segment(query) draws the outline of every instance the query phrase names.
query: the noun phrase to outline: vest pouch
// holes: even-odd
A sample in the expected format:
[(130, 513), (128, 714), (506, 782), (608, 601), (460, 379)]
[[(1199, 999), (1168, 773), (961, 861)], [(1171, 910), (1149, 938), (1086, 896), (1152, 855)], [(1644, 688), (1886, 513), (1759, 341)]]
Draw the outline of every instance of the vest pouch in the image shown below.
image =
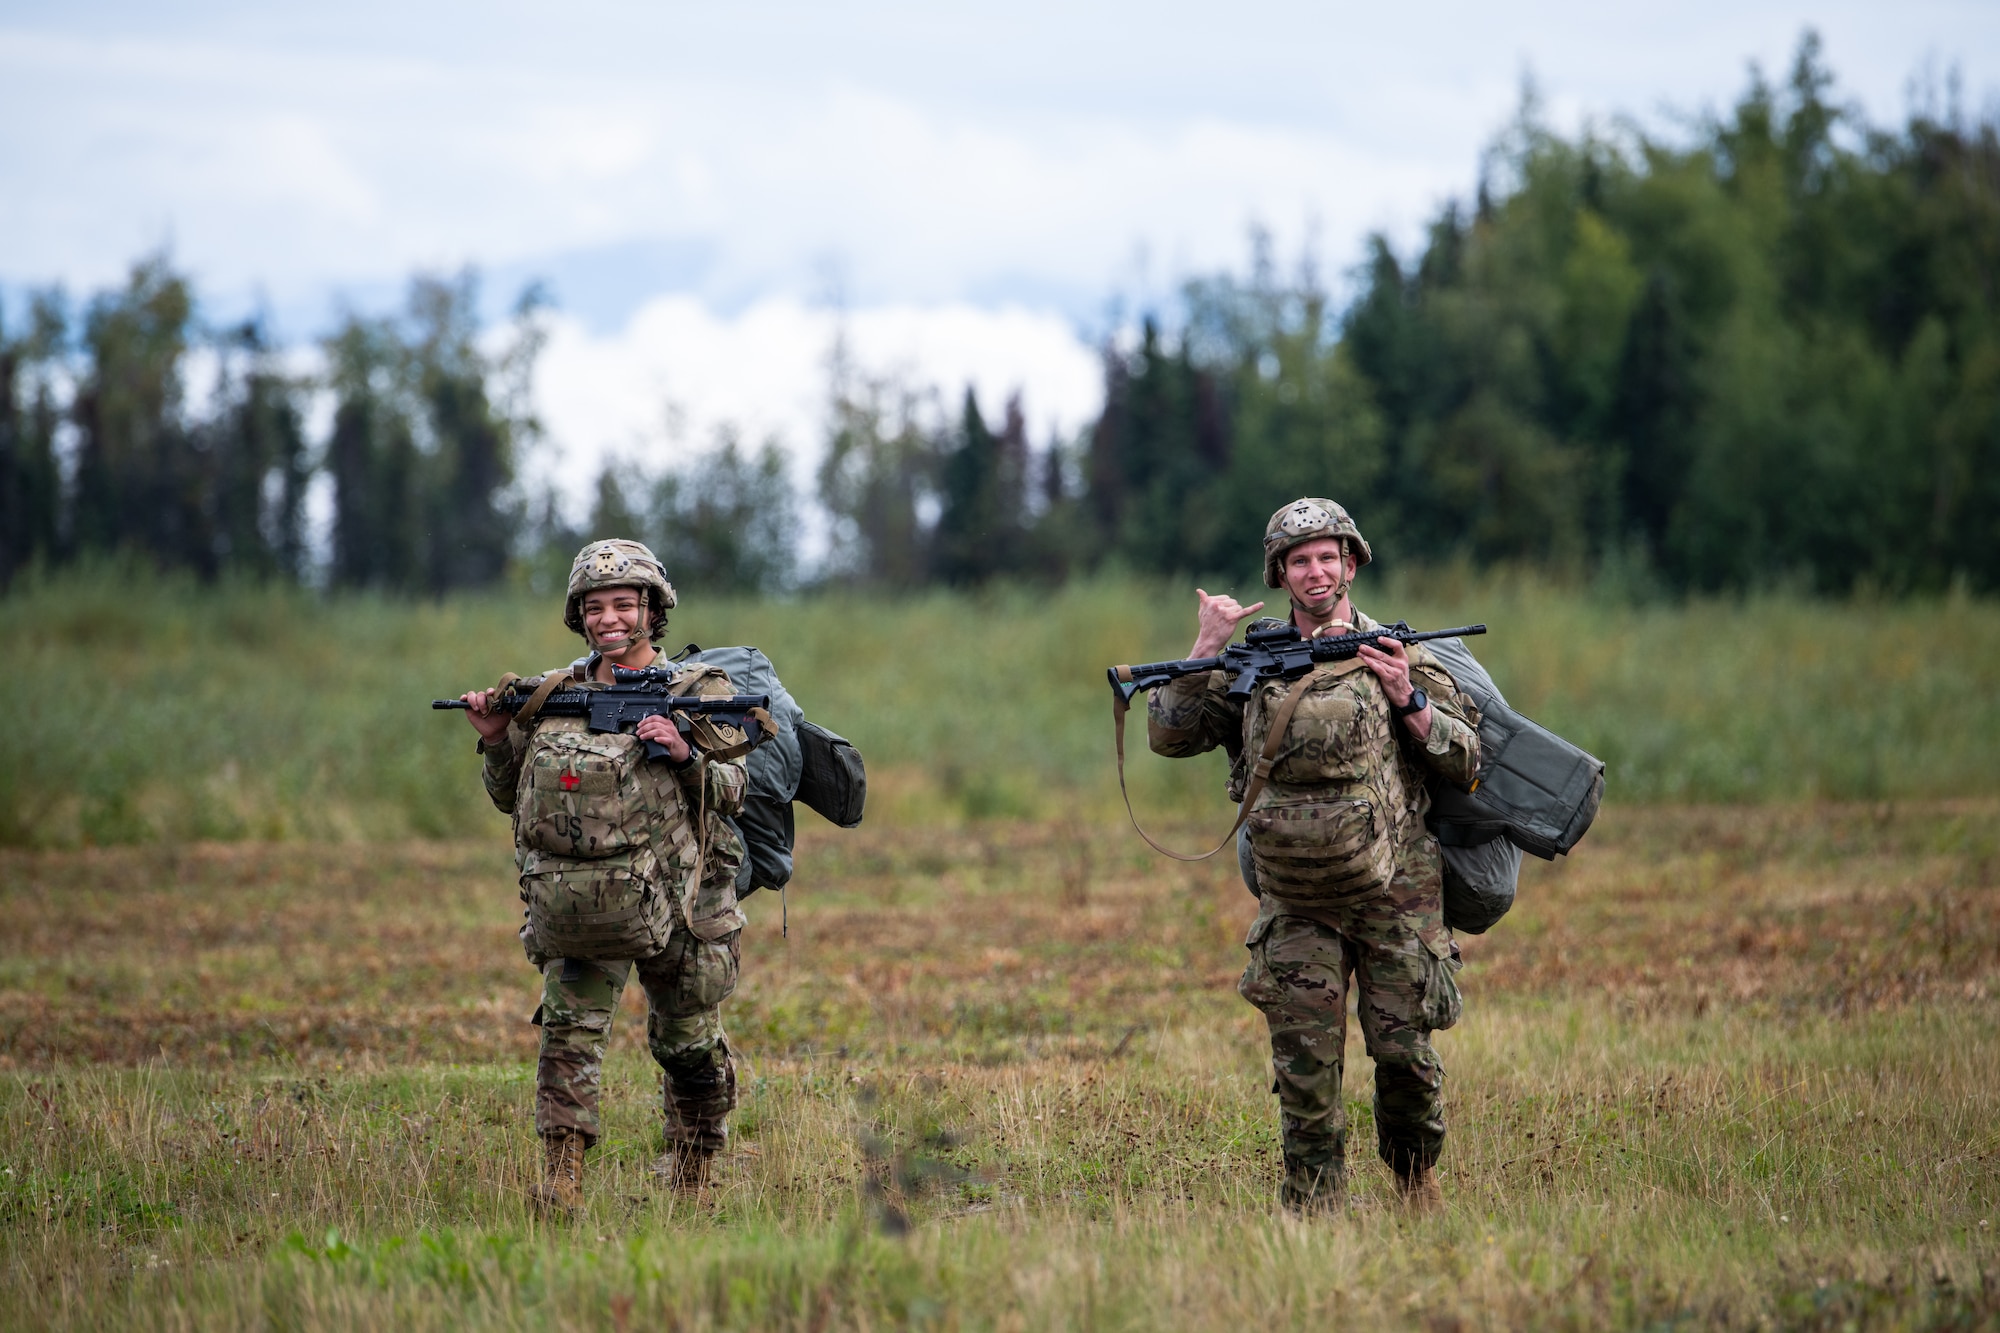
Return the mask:
[(666, 948), (675, 914), (673, 905), (653, 882), (626, 869), (585, 865), (566, 869), (542, 871), (523, 876), (520, 889), (528, 908), (528, 923), (536, 946), (546, 957), (591, 960), (629, 960), (650, 957)]
[(1394, 848), (1384, 821), (1370, 801), (1355, 798), (1267, 805), (1251, 812), (1245, 824), (1259, 889), (1282, 898), (1303, 902), (1350, 900), (1384, 889), (1394, 873)]
[(627, 852), (645, 840), (649, 806), (638, 779), (644, 748), (634, 737), (545, 724), (536, 732), (526, 767), (518, 812), (521, 842), (544, 855), (586, 862)]

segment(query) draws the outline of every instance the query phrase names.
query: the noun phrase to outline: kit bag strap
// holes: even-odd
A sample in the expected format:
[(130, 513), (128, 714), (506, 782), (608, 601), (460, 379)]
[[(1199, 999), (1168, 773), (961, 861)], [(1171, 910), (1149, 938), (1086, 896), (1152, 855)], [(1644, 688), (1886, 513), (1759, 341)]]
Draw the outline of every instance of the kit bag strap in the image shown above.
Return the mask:
[[(760, 707), (753, 707), (747, 711), (746, 718), (757, 726), (756, 739), (748, 739), (730, 746), (704, 751), (705, 756), (709, 761), (720, 762), (733, 760), (749, 753), (775, 734), (775, 723), (768, 711)], [(676, 717), (686, 716), (677, 712)]]
[[(697, 752), (694, 756), (699, 794), (696, 817), (697, 829), (697, 857), (694, 869), (693, 889), (698, 895), (705, 872), (708, 847), (707, 806), (707, 761)], [(688, 918), (691, 914), (683, 901), (683, 917)], [(693, 920), (688, 919), (690, 928)]]
[(1295, 683), (1277, 709), (1260, 755), (1250, 772), (1250, 779), (1234, 823), (1216, 847), (1205, 853), (1194, 855), (1178, 853), (1159, 844), (1138, 823), (1130, 799), (1125, 776), (1125, 723), (1129, 704), (1122, 694), (1114, 693), (1114, 725), (1117, 768), (1122, 797), (1134, 828), (1149, 846), (1170, 858), (1186, 862), (1202, 861), (1214, 856), (1229, 845), (1243, 825), (1265, 787), (1297, 705), (1308, 688), (1323, 675), (1316, 669)]

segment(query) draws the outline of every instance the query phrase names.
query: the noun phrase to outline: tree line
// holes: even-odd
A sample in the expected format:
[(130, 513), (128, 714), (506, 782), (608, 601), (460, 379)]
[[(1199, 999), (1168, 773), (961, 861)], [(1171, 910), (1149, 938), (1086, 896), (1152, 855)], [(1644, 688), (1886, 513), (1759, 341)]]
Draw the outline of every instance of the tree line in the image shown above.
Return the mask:
[(1246, 574), (1257, 567), (1252, 535), (1288, 498), (1317, 493), (1346, 503), (1380, 553), (1405, 561), (1523, 562), (1612, 572), (1628, 585), (1665, 590), (1738, 589), (1781, 582), (1829, 591), (2000, 587), (2000, 135), (1949, 105), (1918, 106), (1899, 130), (1880, 128), (1837, 100), (1816, 39), (1807, 34), (1782, 85), (1756, 75), (1731, 109), (1672, 143), (1630, 124), (1563, 137), (1541, 122), (1531, 99), (1490, 150), (1475, 199), (1445, 205), (1412, 257), (1372, 237), (1343, 307), (1309, 258), (1283, 273), (1260, 238), (1248, 269), (1190, 281), (1172, 320), (1154, 316), (1104, 352), (1104, 408), (1086, 436), (1031, 463), (1005, 429), (992, 432), (968, 397), (960, 423), (922, 435), (891, 396), (867, 392), (838, 413), (822, 497), (855, 537), (861, 571), (888, 582), (973, 581), (1000, 572), (1040, 575), (1112, 561), (1136, 570)]
[[(1103, 409), (1077, 438), (1031, 442), (1019, 399), (992, 406), (867, 373), (835, 346), (821, 462), (810, 484), (827, 551), (809, 572), (798, 554), (809, 509), (775, 443), (752, 448), (728, 431), (695, 463), (667, 469), (622, 460), (606, 468), (580, 525), (551, 494), (526, 495), (516, 465), (541, 434), (526, 387), (540, 341), (535, 293), (524, 294), (504, 342), (481, 341), (473, 279), (418, 279), (394, 316), (342, 318), (307, 379), (255, 324), (203, 329), (185, 279), (155, 257), (72, 319), (57, 294), (37, 295), (14, 324), (0, 310), (0, 574), (119, 549), (210, 577), (228, 571), (433, 594), (517, 576), (544, 587), (589, 535), (639, 534), (688, 586), (771, 590), (809, 579), (902, 587), (1061, 577), (1096, 568), (1240, 576), (1256, 568), (1255, 535), (1273, 508), (1302, 493), (1340, 499), (1383, 555), (1401, 562), (1523, 562), (1605, 572), (1659, 590), (1741, 589), (1779, 581), (1831, 591), (2000, 585), (2000, 132), (1934, 97), (1888, 129), (1842, 103), (1810, 34), (1781, 84), (1755, 75), (1732, 107), (1668, 138), (1625, 123), (1564, 136), (1542, 122), (1531, 99), (1488, 151), (1475, 196), (1443, 206), (1414, 255), (1373, 236), (1341, 301), (1308, 255), (1284, 271), (1261, 237), (1246, 268), (1191, 280), (1175, 303), (1105, 341)], [(306, 495), (328, 487), (332, 520), (323, 542), (308, 540)], [(187, 403), (186, 368), (198, 352), (213, 382), (198, 412)], [(333, 405), (320, 439), (304, 429), (313, 393)]]
[[(26, 568), (118, 554), (213, 578), (225, 573), (417, 592), (480, 586), (501, 577), (512, 557), (521, 514), (512, 489), (516, 441), (536, 428), (518, 394), (537, 344), (525, 318), (513, 346), (496, 355), (479, 347), (473, 280), (417, 279), (404, 312), (392, 317), (345, 316), (323, 343), (323, 374), (301, 375), (258, 320), (212, 329), (200, 321), (188, 280), (160, 255), (135, 264), (124, 286), (91, 297), (78, 319), (55, 290), (34, 295), (18, 330), (0, 321), (0, 582)], [(331, 489), (332, 517), (324, 552), (315, 552), (307, 524), (307, 490), (320, 479)], [(323, 440), (308, 439), (310, 393), (328, 391), (333, 409)], [(190, 402), (189, 384), (201, 372), (209, 380), (201, 403)]]

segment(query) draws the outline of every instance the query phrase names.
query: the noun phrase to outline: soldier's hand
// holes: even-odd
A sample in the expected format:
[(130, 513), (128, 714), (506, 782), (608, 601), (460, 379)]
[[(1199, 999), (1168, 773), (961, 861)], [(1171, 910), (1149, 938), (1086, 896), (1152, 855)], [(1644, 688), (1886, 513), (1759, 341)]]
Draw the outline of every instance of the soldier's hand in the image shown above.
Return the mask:
[[(1365, 644), (1358, 647), (1358, 654), (1380, 681), (1385, 694), (1393, 705), (1401, 707), (1409, 703), (1415, 691), (1410, 678), (1410, 663), (1405, 645), (1393, 640), (1380, 640), (1381, 647)], [(1431, 710), (1428, 705), (1419, 712), (1405, 716), (1403, 722), (1419, 740), (1428, 738), (1431, 722)]]
[(459, 697), (470, 706), (465, 715), (483, 740), (490, 743), (499, 739), (505, 732), (511, 720), (509, 715), (492, 707), (499, 691), (482, 690), (470, 692)]
[(1267, 603), (1260, 601), (1246, 608), (1227, 594), (1211, 595), (1198, 587), (1198, 633), (1189, 657), (1206, 657), (1218, 654), (1232, 637), (1238, 624), (1256, 615)]
[(1379, 645), (1363, 644), (1358, 647), (1358, 654), (1380, 681), (1391, 703), (1399, 707), (1408, 702), (1414, 688), (1410, 681), (1410, 666), (1405, 646), (1394, 640), (1380, 640)]
[(676, 726), (665, 715), (656, 714), (642, 718), (633, 732), (640, 740), (656, 742), (666, 747), (669, 759), (676, 764), (684, 763), (691, 755), (691, 748)]

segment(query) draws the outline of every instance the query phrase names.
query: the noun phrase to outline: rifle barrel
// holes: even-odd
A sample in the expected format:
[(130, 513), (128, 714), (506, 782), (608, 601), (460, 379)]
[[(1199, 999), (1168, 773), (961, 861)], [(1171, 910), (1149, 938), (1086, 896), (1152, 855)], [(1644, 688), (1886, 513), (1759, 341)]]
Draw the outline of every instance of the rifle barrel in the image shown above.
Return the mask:
[[(769, 707), (769, 695), (701, 696), (670, 696), (645, 692), (626, 692), (616, 693), (579, 690), (554, 692), (547, 702), (558, 706), (574, 705), (579, 699), (588, 700), (606, 694), (611, 698), (661, 702), (669, 705), (676, 711), (699, 713), (746, 711), (752, 707)], [(519, 704), (523, 697), (506, 691), (491, 701), (491, 707), (504, 711)], [(467, 710), (471, 706), (463, 700), (437, 699), (432, 702), (432, 710)]]

